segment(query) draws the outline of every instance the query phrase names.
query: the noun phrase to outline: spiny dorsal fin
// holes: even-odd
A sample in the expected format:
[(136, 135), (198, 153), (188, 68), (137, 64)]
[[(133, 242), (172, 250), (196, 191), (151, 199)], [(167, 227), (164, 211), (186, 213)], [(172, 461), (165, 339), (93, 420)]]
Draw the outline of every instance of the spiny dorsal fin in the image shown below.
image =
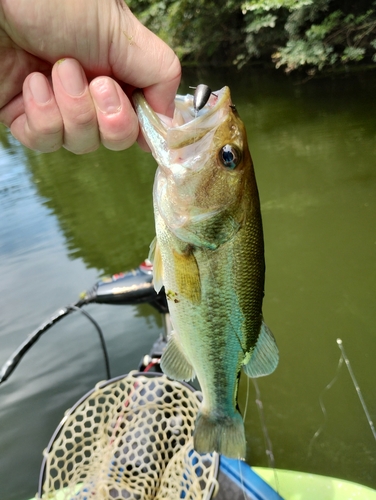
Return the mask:
[(155, 289), (158, 294), (163, 286), (163, 268), (162, 259), (157, 239), (157, 237), (155, 237), (150, 245), (149, 259), (153, 264), (153, 284)]
[(195, 377), (194, 369), (184, 354), (176, 334), (173, 331), (168, 341), (165, 351), (163, 353), (161, 360), (161, 367), (164, 373), (172, 379), (189, 381)]
[(260, 332), (256, 345), (251, 355), (250, 360), (242, 367), (247, 376), (254, 378), (271, 374), (277, 367), (279, 359), (279, 351), (272, 333), (264, 322), (262, 321)]

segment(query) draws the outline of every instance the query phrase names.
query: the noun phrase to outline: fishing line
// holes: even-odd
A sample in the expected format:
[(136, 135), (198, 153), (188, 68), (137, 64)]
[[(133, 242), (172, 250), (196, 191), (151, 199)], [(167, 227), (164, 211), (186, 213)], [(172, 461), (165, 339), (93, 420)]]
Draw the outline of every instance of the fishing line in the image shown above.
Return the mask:
[(258, 411), (263, 433), (264, 438), (265, 450), (267, 456), (268, 462), (268, 467), (273, 469), (274, 477), (276, 488), (277, 494), (279, 491), (279, 484), (278, 477), (275, 466), (275, 458), (273, 452), (272, 443), (268, 431), (265, 418), (263, 404), (261, 399), (261, 395), (259, 387), (257, 382), (255, 378), (251, 378), (256, 392), (256, 398), (255, 400)]
[(238, 458), (238, 460), (239, 474), (242, 491), (243, 496), (244, 500), (249, 500), (245, 493), (245, 490), (243, 478), (241, 467), (241, 459)]
[(348, 358), (345, 352), (343, 345), (342, 340), (338, 338), (337, 343), (341, 351), (341, 355), (345, 363), (348, 370), (354, 386), (358, 395), (361, 404), (374, 438), (376, 441), (376, 433), (375, 428), (370, 415), (363, 397), (361, 391), (354, 374)]
[(243, 418), (243, 422), (245, 423), (248, 406), (249, 400), (249, 378), (251, 378), (247, 376), (246, 378), (247, 380), (247, 385), (246, 398), (244, 411)]
[[(245, 425), (245, 422), (247, 411), (249, 399), (249, 378), (247, 375), (246, 380), (247, 378), (247, 383), (246, 396), (244, 412), (242, 418), (243, 418), (243, 422)], [(248, 500), (247, 495), (246, 497), (245, 491), (243, 477), (241, 468), (240, 459), (238, 459), (239, 475), (242, 488), (242, 492), (243, 494), (244, 500)]]
[(197, 154), (197, 150), (198, 146), (197, 141), (197, 130), (198, 130), (197, 126), (197, 122), (196, 120), (198, 116), (199, 110), (194, 107), (194, 146), (194, 152), (196, 156)]
[(339, 373), (343, 363), (343, 359), (342, 354), (339, 359), (335, 375), (332, 380), (328, 383), (321, 393), (319, 399), (321, 409), (324, 416), (324, 420), (318, 430), (316, 431), (311, 440), (308, 449), (308, 457), (311, 457), (313, 444), (314, 442), (322, 432), (324, 430), (327, 420), (327, 412), (323, 400), (324, 393), (330, 389), (338, 379)]
[(197, 133), (198, 127), (197, 129), (197, 124), (196, 120), (198, 116), (198, 110), (194, 110), (194, 145), (194, 152), (196, 156), (197, 154), (198, 147), (197, 140)]
[(5, 382), (18, 365), (24, 356), (43, 334), (59, 321), (74, 311), (79, 311), (92, 322), (96, 329), (100, 338), (105, 363), (107, 378), (111, 378), (110, 374), (109, 361), (108, 355), (102, 330), (96, 321), (85, 311), (81, 309), (82, 306), (89, 303), (91, 301), (83, 299), (72, 305), (67, 306), (58, 310), (57, 312), (30, 334), (27, 338), (17, 349), (6, 362), (3, 366), (0, 372), (0, 384)]
[(344, 361), (347, 368), (365, 414), (369, 425), (371, 429), (374, 438), (376, 441), (376, 433), (374, 425), (364, 399), (361, 392), (360, 387), (356, 379), (349, 360), (346, 354), (344, 349), (342, 340), (338, 338), (337, 340), (337, 344), (341, 352), (340, 358), (338, 363), (336, 372), (334, 377), (330, 383), (325, 387), (321, 394), (319, 399), (322, 412), (324, 416), (324, 422), (320, 427), (315, 433), (310, 442), (308, 452), (308, 457), (310, 457), (312, 450), (312, 446), (315, 440), (320, 435), (324, 428), (327, 420), (327, 412), (322, 399), (325, 392), (331, 388), (334, 384), (338, 378), (341, 367)]

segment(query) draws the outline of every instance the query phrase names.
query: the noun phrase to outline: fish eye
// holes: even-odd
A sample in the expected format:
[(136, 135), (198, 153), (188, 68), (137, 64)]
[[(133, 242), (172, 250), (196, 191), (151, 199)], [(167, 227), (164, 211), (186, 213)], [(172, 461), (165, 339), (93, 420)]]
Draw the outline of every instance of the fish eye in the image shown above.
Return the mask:
[(241, 154), (238, 148), (233, 145), (227, 144), (222, 147), (219, 153), (219, 158), (222, 164), (228, 169), (233, 170), (238, 166), (241, 160)]

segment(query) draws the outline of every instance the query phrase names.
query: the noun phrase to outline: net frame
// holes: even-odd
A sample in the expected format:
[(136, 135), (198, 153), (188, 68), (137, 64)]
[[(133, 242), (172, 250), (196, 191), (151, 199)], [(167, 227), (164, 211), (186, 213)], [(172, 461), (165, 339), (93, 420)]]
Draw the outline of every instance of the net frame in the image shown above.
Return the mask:
[(141, 500), (161, 499), (209, 500), (218, 491), (217, 477), (219, 465), (218, 453), (199, 455), (193, 448), (193, 433), (196, 416), (202, 400), (202, 394), (186, 383), (174, 381), (159, 373), (131, 372), (98, 384), (65, 413), (64, 417), (55, 431), (45, 451), (39, 481), (37, 499), (48, 500)]

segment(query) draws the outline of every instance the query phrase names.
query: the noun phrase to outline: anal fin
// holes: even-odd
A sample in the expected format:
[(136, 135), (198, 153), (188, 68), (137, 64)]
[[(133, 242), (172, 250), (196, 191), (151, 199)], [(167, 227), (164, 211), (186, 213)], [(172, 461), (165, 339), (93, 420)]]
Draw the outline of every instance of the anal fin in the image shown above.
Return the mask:
[(194, 378), (195, 376), (194, 370), (191, 364), (187, 359), (183, 352), (176, 334), (173, 332), (169, 339), (165, 350), (163, 353), (161, 360), (161, 367), (164, 373), (169, 377), (176, 380), (184, 381), (188, 381)]
[(271, 374), (277, 367), (279, 360), (279, 351), (276, 342), (272, 333), (264, 322), (262, 320), (259, 337), (248, 362), (242, 367), (247, 376), (254, 378)]

